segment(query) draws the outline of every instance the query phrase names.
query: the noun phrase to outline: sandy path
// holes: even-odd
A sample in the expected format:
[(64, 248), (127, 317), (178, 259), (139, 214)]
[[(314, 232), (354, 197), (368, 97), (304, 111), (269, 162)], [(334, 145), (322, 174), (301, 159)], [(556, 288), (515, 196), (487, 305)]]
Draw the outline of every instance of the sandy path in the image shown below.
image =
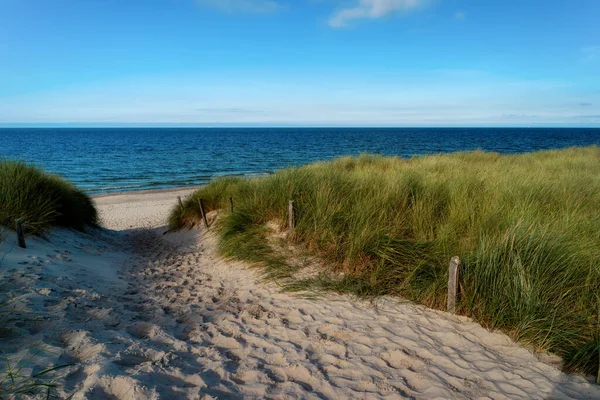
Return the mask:
[(194, 192), (194, 188), (183, 188), (185, 189), (167, 190), (155, 190), (132, 192), (128, 193), (93, 196), (100, 212), (100, 217), (102, 226), (118, 231), (130, 229), (151, 228), (164, 225), (170, 210), (176, 203), (177, 196), (184, 198)]
[(151, 193), (134, 200), (130, 195), (95, 198), (103, 218), (113, 230), (83, 234), (57, 230), (47, 239), (32, 239), (30, 249), (10, 252), (5, 263), (13, 283), (30, 291), (20, 306), (44, 312), (49, 318), (25, 324), (11, 342), (9, 352), (33, 341), (43, 343), (44, 355), (39, 366), (74, 363), (60, 379), (62, 397), (73, 395), (73, 399), (134, 399), (261, 398), (284, 399), (471, 398), (600, 399), (600, 389), (579, 376), (567, 376), (502, 335), (489, 332), (467, 319), (386, 298), (374, 305), (344, 296), (329, 296), (325, 299), (310, 300), (279, 292), (274, 285), (258, 282), (253, 272), (239, 264), (222, 261), (215, 253), (215, 239), (202, 230), (162, 235), (161, 224), (179, 193), (161, 194), (155, 202)]
[[(214, 239), (201, 230), (161, 236), (146, 230), (129, 239), (146, 262), (134, 270), (131, 286), (144, 293), (133, 308), (138, 309), (138, 316), (155, 335), (175, 342), (160, 350), (167, 352), (170, 345), (179, 349), (170, 374), (184, 380), (179, 387), (167, 379), (164, 386), (157, 385), (156, 392), (166, 395), (174, 389), (192, 396), (198, 393), (198, 386), (186, 388), (185, 382), (195, 379), (202, 388), (200, 392), (223, 398), (251, 397), (292, 398), (600, 398), (600, 390), (581, 377), (565, 375), (552, 366), (541, 361), (502, 334), (491, 333), (467, 319), (388, 299), (382, 299), (377, 305), (343, 296), (330, 296), (326, 299), (309, 300), (279, 292), (275, 286), (258, 282), (253, 272), (236, 263), (225, 262), (216, 255)], [(131, 374), (132, 379), (147, 381), (146, 371)], [(158, 213), (167, 213), (174, 201), (173, 196), (169, 205)]]
[[(334, 296), (314, 301), (279, 293), (276, 287), (256, 282), (254, 274), (241, 266), (221, 261), (214, 252), (214, 239), (201, 233), (172, 235), (161, 245), (147, 247), (145, 256), (156, 261), (136, 271), (134, 287), (144, 287), (147, 298), (138, 300), (139, 318), (150, 324), (143, 327), (153, 330), (153, 337), (168, 341), (160, 350), (175, 349), (176, 360), (169, 366), (170, 375), (181, 379), (179, 388), (168, 380), (165, 387), (156, 386), (157, 392), (166, 395), (174, 390), (190, 395), (198, 394), (198, 387), (186, 387), (185, 383), (193, 379), (205, 386), (199, 391), (220, 398), (292, 398), (329, 399), (352, 398), (493, 398), (600, 398), (600, 391), (581, 378), (566, 376), (552, 366), (539, 361), (528, 351), (513, 343), (504, 335), (491, 333), (465, 318), (458, 318), (418, 306), (383, 299), (375, 309), (372, 304), (342, 296)], [(132, 372), (131, 377), (145, 382), (148, 371)], [(142, 243), (156, 243), (145, 234), (134, 239)]]

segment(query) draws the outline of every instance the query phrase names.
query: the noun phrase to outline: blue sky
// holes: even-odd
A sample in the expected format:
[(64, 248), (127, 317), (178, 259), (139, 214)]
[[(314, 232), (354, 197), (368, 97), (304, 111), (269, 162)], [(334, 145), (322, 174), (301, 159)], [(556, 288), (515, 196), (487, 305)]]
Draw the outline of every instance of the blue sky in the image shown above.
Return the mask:
[(463, 0), (0, 0), (0, 125), (50, 124), (99, 125), (141, 124), (363, 126), (600, 126), (600, 0), (495, 1)]

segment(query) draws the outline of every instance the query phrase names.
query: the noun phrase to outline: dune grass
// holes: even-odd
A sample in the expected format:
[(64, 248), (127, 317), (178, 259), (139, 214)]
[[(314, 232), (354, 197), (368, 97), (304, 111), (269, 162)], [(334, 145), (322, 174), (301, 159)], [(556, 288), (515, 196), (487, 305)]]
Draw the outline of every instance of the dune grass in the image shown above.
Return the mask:
[[(226, 256), (262, 265), (268, 277), (283, 278), (288, 290), (331, 290), (364, 296), (399, 295), (433, 308), (445, 309), (449, 261), (454, 254), (461, 257), (461, 292), (457, 312), (472, 317), (490, 329), (499, 329), (539, 350), (549, 350), (563, 357), (566, 369), (597, 375), (600, 365), (600, 147), (592, 146), (514, 155), (503, 155), (478, 151), (406, 159), (365, 155), (358, 157), (348, 157), (280, 171), (270, 176), (252, 179), (226, 178), (216, 180), (195, 193), (180, 206), (174, 206), (169, 222), (171, 228), (192, 227), (200, 221), (198, 199), (202, 197), (208, 210), (227, 209), (230, 195), (235, 200), (235, 213), (223, 211), (216, 225), (220, 252)], [(297, 208), (297, 227), (288, 241), (301, 245), (328, 265), (316, 278), (295, 279), (293, 267), (269, 245), (269, 221), (285, 228), (288, 202), (294, 198)]]
[(22, 218), (26, 232), (37, 234), (52, 226), (59, 226), (83, 230), (86, 225), (96, 225), (98, 220), (97, 213), (92, 201), (88, 195), (60, 177), (46, 173), (37, 168), (29, 166), (22, 162), (6, 161), (0, 161), (0, 225), (14, 229), (17, 219)]
[[(90, 197), (70, 183), (59, 177), (45, 172), (21, 162), (0, 161), (0, 245), (4, 237), (3, 228), (15, 229), (17, 219), (22, 219), (25, 232), (29, 234), (41, 234), (45, 229), (56, 226), (82, 230), (87, 226), (97, 225), (97, 212)], [(56, 387), (56, 372), (67, 366), (57, 366), (35, 373), (31, 372), (32, 360), (26, 359), (15, 361), (0, 353), (0, 400), (7, 399), (20, 398), (25, 395), (44, 395), (47, 399), (54, 395)], [(13, 305), (18, 296), (14, 292), (14, 287), (5, 281), (4, 258), (11, 249), (1, 248), (0, 253), (0, 340), (8, 340), (15, 325), (27, 318), (21, 311), (15, 311)]]

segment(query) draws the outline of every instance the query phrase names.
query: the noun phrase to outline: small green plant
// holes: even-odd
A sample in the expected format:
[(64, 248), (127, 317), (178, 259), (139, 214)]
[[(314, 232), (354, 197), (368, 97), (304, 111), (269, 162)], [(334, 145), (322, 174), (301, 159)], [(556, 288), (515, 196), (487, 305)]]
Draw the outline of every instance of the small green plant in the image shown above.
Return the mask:
[[(592, 146), (514, 155), (503, 155), (478, 151), (406, 159), (365, 155), (281, 170), (270, 176), (252, 179), (227, 178), (214, 180), (172, 211), (169, 222), (171, 229), (195, 226), (201, 220), (197, 199), (203, 198), (207, 210), (223, 209), (216, 226), (221, 254), (262, 266), (267, 276), (279, 279), (291, 290), (331, 290), (364, 296), (399, 295), (433, 308), (445, 309), (449, 260), (456, 255), (461, 258), (461, 296), (456, 308), (459, 313), (470, 316), (491, 329), (501, 329), (516, 339), (562, 356), (567, 370), (575, 370), (596, 375), (600, 366), (598, 348), (600, 307), (596, 298), (600, 281), (600, 147)], [(274, 224), (283, 230), (286, 226), (288, 201), (293, 199), (297, 207), (296, 227), (288, 242), (300, 245), (325, 265), (317, 276), (301, 279), (285, 257), (270, 245)], [(226, 212), (230, 195), (235, 201), (235, 213)]]
[(65, 365), (52, 367), (36, 373), (24, 373), (24, 362), (21, 360), (15, 362), (11, 362), (8, 357), (4, 357), (4, 364), (3, 372), (0, 368), (0, 400), (16, 399), (24, 395), (44, 395), (47, 400), (55, 396), (58, 385), (56, 381), (56, 372), (62, 369), (69, 367), (71, 365)]
[(39, 234), (43, 230), (52, 226), (60, 226), (82, 230), (88, 225), (96, 225), (98, 221), (97, 212), (90, 197), (70, 183), (59, 177), (45, 172), (21, 162), (7, 161), (0, 161), (0, 225), (11, 229), (15, 228), (17, 219), (22, 218), (26, 230), (30, 233)]

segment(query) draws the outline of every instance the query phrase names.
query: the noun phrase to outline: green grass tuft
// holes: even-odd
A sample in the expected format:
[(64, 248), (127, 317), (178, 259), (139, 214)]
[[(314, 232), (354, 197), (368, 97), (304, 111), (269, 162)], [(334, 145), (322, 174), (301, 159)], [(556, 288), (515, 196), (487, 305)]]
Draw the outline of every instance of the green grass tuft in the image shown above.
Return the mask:
[(14, 229), (17, 219), (22, 218), (26, 232), (37, 234), (52, 226), (59, 226), (83, 230), (86, 225), (96, 225), (98, 221), (97, 212), (90, 197), (70, 183), (57, 176), (46, 173), (36, 168), (21, 162), (5, 161), (0, 161), (0, 225)]
[[(490, 328), (501, 329), (516, 339), (563, 356), (566, 370), (576, 370), (596, 375), (600, 366), (600, 302), (597, 297), (600, 284), (600, 147), (591, 146), (516, 155), (503, 155), (478, 151), (406, 159), (365, 155), (358, 157), (348, 157), (280, 171), (270, 176), (247, 180), (234, 178), (218, 179), (198, 191), (180, 207), (176, 206), (169, 220), (171, 229), (195, 226), (200, 220), (198, 199), (203, 197), (206, 208), (228, 210), (230, 195), (235, 201), (235, 213), (223, 212), (217, 223), (220, 251), (224, 255), (264, 266), (267, 276), (286, 279), (286, 288), (293, 290), (331, 290), (364, 296), (399, 295), (433, 308), (445, 309), (449, 261), (455, 254), (461, 258), (461, 294), (457, 310)], [(300, 245), (329, 266), (316, 276), (294, 279), (296, 269), (270, 245), (268, 224), (274, 222), (282, 228), (286, 226), (288, 202), (292, 198), (297, 206), (297, 227), (289, 242)]]
[(42, 395), (45, 399), (56, 398), (56, 390), (58, 386), (56, 379), (58, 377), (57, 372), (71, 366), (72, 365), (66, 365), (51, 367), (36, 373), (25, 372), (25, 363), (21, 360), (13, 362), (7, 357), (3, 357), (2, 364), (0, 371), (0, 400), (9, 399), (17, 399), (29, 395), (39, 399)]

